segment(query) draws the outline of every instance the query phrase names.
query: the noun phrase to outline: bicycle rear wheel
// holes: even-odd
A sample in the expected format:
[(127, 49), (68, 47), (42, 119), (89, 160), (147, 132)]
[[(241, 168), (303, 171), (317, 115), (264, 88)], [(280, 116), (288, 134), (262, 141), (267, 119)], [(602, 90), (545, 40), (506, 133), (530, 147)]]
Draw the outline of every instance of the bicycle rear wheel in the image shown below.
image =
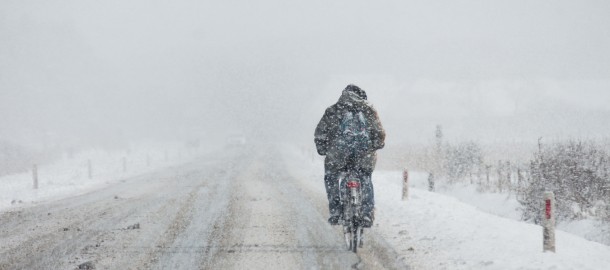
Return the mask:
[(359, 244), (360, 232), (360, 228), (355, 226), (352, 229), (351, 233), (352, 237), (351, 246), (351, 251), (355, 253), (357, 253), (357, 251)]
[(359, 248), (362, 248), (363, 246), (363, 228), (361, 227), (359, 227), (359, 232), (358, 237), (359, 235), (358, 240), (359, 238), (358, 243)]

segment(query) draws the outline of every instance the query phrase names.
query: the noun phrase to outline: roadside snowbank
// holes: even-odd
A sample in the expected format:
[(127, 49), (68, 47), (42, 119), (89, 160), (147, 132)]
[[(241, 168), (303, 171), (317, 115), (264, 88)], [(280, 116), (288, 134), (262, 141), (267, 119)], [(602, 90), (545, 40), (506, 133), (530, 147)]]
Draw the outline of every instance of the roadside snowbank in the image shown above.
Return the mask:
[[(404, 202), (400, 200), (401, 194), (400, 172), (390, 173), (374, 174), (378, 212), (377, 228), (403, 257), (405, 261), (417, 269), (606, 269), (610, 264), (610, 247), (561, 231), (556, 232), (557, 253), (542, 253), (542, 230), (540, 226), (517, 221), (486, 213), (471, 205), (462, 202), (452, 197), (411, 187), (409, 200)], [(413, 178), (425, 176), (425, 174), (411, 174)]]
[[(484, 212), (512, 219), (520, 222), (522, 213), (519, 209), (521, 206), (514, 194), (498, 193), (484, 193), (478, 192), (476, 186), (465, 183), (457, 183), (449, 185), (442, 182), (436, 184), (436, 188), (435, 192), (456, 198), (460, 201), (473, 206)], [(606, 245), (610, 244), (610, 237), (608, 234), (609, 226), (598, 220), (586, 219), (587, 220), (568, 221), (564, 221), (557, 224), (558, 229), (574, 234), (589, 240), (601, 243)], [(413, 172), (410, 181), (410, 186), (423, 190), (427, 190), (427, 173)], [(376, 173), (381, 177), (390, 177), (395, 179), (402, 176), (400, 172), (381, 172)]]
[[(189, 161), (197, 156), (198, 152), (193, 149), (186, 149), (179, 143), (156, 144), (149, 143), (133, 145), (126, 151), (109, 151), (94, 149), (78, 153), (71, 158), (65, 157), (54, 163), (38, 167), (38, 189), (33, 189), (33, 181), (32, 172), (9, 175), (0, 177), (0, 210), (22, 206), (43, 201), (58, 199), (85, 193), (101, 188), (109, 184), (131, 177)], [(92, 168), (92, 179), (89, 178), (88, 160), (91, 160)], [(123, 159), (125, 159), (126, 170), (124, 171)]]
[[(414, 172), (410, 174), (411, 184), (409, 201), (401, 201), (402, 183), (401, 172), (380, 171), (373, 174), (377, 212), (375, 225), (373, 229), (382, 235), (400, 255), (402, 260), (413, 269), (607, 269), (610, 264), (610, 247), (558, 230), (556, 233), (557, 253), (542, 253), (542, 230), (540, 226), (511, 219), (514, 202), (494, 210), (500, 204), (495, 203), (483, 210), (447, 195), (426, 191), (427, 174)], [(312, 157), (311, 150), (291, 148), (284, 152), (289, 168), (305, 179), (305, 183), (325, 194), (323, 183), (323, 165), (321, 157)], [(472, 203), (479, 203), (491, 200), (506, 200), (506, 196), (490, 194), (494, 198), (470, 198)], [(468, 188), (464, 188), (458, 195), (466, 197)], [(489, 210), (497, 211), (498, 216), (485, 212)]]

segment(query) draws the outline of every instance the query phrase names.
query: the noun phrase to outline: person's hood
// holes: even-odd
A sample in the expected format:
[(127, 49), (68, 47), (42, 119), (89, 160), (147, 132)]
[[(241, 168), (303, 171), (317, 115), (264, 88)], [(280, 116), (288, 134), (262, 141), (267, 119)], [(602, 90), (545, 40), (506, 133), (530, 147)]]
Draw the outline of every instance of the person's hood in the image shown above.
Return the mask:
[(368, 107), (369, 106), (368, 101), (360, 97), (355, 93), (351, 91), (345, 90), (343, 90), (342, 94), (339, 99), (337, 103), (337, 104), (348, 107), (357, 107), (364, 106)]

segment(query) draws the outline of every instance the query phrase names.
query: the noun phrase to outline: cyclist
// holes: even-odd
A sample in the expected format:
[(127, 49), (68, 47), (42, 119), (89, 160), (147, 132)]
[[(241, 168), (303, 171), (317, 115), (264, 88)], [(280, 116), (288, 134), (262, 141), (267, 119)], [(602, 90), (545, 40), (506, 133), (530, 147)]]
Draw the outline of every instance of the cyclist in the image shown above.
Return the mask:
[[(371, 178), (376, 162), (376, 150), (384, 148), (385, 132), (380, 121), (376, 110), (367, 101), (367, 96), (364, 90), (355, 85), (350, 84), (342, 91), (342, 95), (335, 104), (327, 108), (315, 131), (314, 139), (318, 153), (325, 156), (325, 174), (324, 179), (329, 205), (330, 217), (328, 221), (331, 225), (337, 225), (341, 215), (340, 194), (338, 179), (341, 172), (345, 171), (348, 165), (352, 165), (362, 177), (363, 203), (363, 227), (369, 227), (373, 224), (374, 216), (374, 194)], [(356, 130), (348, 130), (353, 126), (357, 126)], [(355, 164), (347, 164), (351, 161)]]

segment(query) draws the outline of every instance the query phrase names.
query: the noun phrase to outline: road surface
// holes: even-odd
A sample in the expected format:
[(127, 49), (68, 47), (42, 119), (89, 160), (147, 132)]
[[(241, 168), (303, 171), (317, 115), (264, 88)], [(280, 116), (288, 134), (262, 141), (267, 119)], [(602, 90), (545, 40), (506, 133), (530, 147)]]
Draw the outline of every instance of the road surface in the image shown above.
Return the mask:
[(273, 150), (258, 151), (251, 147), (229, 149), (206, 156), (190, 163), (122, 181), (90, 193), (56, 201), (0, 212), (0, 269), (247, 269), (392, 269), (405, 267), (396, 264), (395, 253), (372, 231), (368, 236), (366, 246), (356, 254), (346, 251), (340, 229), (326, 224), (325, 195), (307, 189), (287, 171), (282, 155)]

